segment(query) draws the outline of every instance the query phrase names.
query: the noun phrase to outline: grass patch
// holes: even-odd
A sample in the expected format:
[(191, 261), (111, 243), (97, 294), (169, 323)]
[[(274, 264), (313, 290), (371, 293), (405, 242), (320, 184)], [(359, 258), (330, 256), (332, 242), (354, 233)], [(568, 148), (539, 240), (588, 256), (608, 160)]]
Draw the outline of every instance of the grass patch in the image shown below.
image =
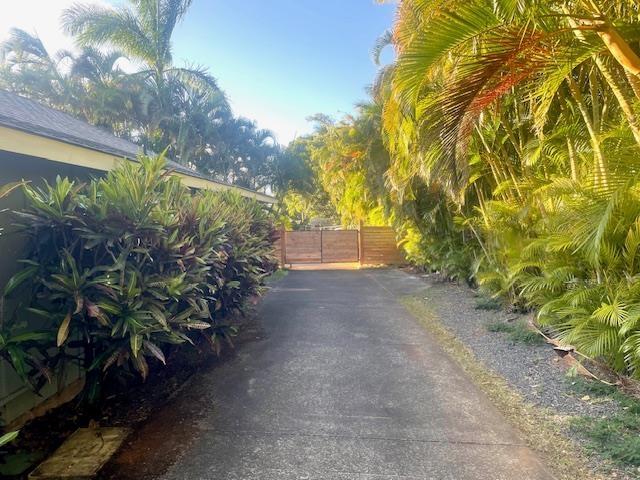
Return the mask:
[(512, 341), (529, 345), (540, 345), (545, 343), (545, 341), (541, 335), (534, 331), (530, 329), (524, 321), (517, 321), (513, 323), (514, 330), (509, 333), (509, 337)]
[(587, 395), (599, 401), (604, 401), (608, 400), (617, 402), (622, 408), (604, 418), (580, 417), (571, 421), (571, 427), (573, 431), (588, 439), (588, 449), (624, 467), (640, 467), (640, 401), (623, 393), (617, 388), (597, 382), (576, 378), (572, 383), (572, 389), (579, 395)]
[(544, 339), (536, 332), (530, 329), (524, 320), (520, 320), (510, 323), (503, 321), (497, 320), (486, 324), (486, 327), (489, 332), (498, 333), (507, 333), (510, 340), (516, 343), (520, 343), (528, 345), (540, 345), (545, 343)]
[(489, 332), (496, 333), (511, 333), (513, 330), (513, 326), (503, 321), (498, 320), (486, 323), (486, 327)]
[(499, 300), (489, 297), (483, 296), (481, 295), (476, 299), (475, 308), (479, 310), (498, 310), (502, 309), (503, 305)]
[(264, 282), (267, 285), (269, 285), (277, 282), (281, 280), (288, 275), (289, 271), (289, 270), (281, 268), (279, 268), (266, 278)]
[(438, 317), (420, 296), (407, 296), (400, 300), (405, 307), (430, 333), (440, 344), (443, 349), (450, 355), (514, 426), (518, 428), (527, 444), (533, 449), (541, 453), (548, 465), (552, 467), (556, 479), (563, 480), (598, 480), (604, 478), (600, 475), (583, 466), (588, 464), (585, 454), (561, 433), (559, 425), (554, 421), (552, 412), (527, 404), (523, 399), (503, 378), (487, 369), (475, 356), (472, 351), (440, 322)]

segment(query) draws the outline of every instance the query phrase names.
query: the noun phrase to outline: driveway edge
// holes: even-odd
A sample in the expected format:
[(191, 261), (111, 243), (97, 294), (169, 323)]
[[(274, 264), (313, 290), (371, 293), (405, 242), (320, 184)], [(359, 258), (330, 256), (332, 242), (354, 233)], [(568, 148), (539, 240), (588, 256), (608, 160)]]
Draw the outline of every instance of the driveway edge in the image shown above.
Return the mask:
[(398, 300), (412, 316), (427, 330), (443, 349), (462, 369), (493, 403), (496, 407), (518, 431), (527, 445), (533, 450), (537, 452), (556, 478), (560, 480), (573, 480), (577, 478), (588, 480), (606, 480), (606, 478), (588, 470), (583, 466), (586, 462), (586, 453), (560, 432), (552, 419), (552, 414), (543, 409), (526, 403), (520, 395), (509, 386), (505, 379), (488, 369), (461, 340), (441, 323), (437, 315), (423, 300), (424, 295), (417, 294), (402, 297)]

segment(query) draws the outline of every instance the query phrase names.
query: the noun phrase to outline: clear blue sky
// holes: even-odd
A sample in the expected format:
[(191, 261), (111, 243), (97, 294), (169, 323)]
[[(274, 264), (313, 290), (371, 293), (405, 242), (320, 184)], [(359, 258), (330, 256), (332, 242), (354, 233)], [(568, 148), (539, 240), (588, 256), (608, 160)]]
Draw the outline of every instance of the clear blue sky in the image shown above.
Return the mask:
[[(392, 24), (396, 3), (377, 4), (374, 0), (193, 0), (192, 7), (174, 33), (174, 60), (176, 64), (193, 63), (208, 67), (228, 96), (236, 113), (257, 120), (260, 127), (274, 129), (281, 143), (288, 143), (294, 136), (309, 132), (311, 128), (305, 118), (316, 113), (325, 113), (338, 117), (351, 110), (354, 103), (365, 98), (364, 88), (373, 81), (376, 71), (370, 56), (375, 40)], [(72, 40), (61, 31), (59, 20), (62, 11), (74, 3), (100, 3), (104, 5), (127, 4), (128, 0), (18, 0), (5, 3), (0, 20), (0, 41), (6, 38), (11, 27), (17, 27), (39, 34), (51, 52), (74, 46)], [(392, 57), (392, 52), (386, 52), (387, 61)]]
[[(237, 114), (256, 119), (261, 127), (274, 130), (281, 144), (312, 130), (305, 117), (317, 113), (325, 113), (338, 117), (352, 109), (354, 103), (367, 97), (363, 89), (373, 81), (376, 70), (370, 54), (375, 41), (392, 23), (395, 10), (395, 3), (379, 5), (372, 0), (194, 0), (192, 7), (174, 33), (174, 63), (190, 62), (208, 67), (228, 96)], [(392, 52), (385, 52), (388, 60)]]

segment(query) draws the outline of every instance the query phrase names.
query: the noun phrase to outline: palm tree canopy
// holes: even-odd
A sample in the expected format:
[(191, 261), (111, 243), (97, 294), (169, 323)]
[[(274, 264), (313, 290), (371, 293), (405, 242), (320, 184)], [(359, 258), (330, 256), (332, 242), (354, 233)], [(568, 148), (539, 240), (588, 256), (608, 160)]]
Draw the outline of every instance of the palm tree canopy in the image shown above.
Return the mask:
[(174, 28), (183, 17), (193, 0), (130, 0), (131, 5), (112, 8), (88, 4), (77, 4), (64, 11), (62, 20), (65, 30), (76, 38), (79, 44), (99, 46), (109, 45), (123, 51), (133, 59), (139, 60), (151, 68), (161, 71), (172, 63), (171, 40)]
[(65, 10), (62, 16), (62, 24), (66, 31), (74, 36), (79, 45), (99, 47), (107, 46), (123, 51), (131, 60), (140, 62), (143, 68), (142, 73), (147, 73), (162, 102), (162, 94), (167, 75), (172, 75), (191, 87), (199, 90), (218, 89), (215, 79), (202, 67), (174, 67), (172, 60), (172, 34), (177, 24), (184, 16), (193, 0), (130, 0), (128, 5), (110, 8), (89, 4), (77, 4)]
[[(2, 65), (0, 69), (0, 86), (32, 97), (83, 118), (91, 123), (110, 128), (115, 134), (129, 138), (154, 151), (165, 151), (177, 161), (228, 181), (237, 182), (249, 187), (265, 187), (273, 181), (274, 159), (280, 151), (270, 132), (258, 129), (254, 122), (234, 117), (226, 96), (206, 69), (194, 65), (177, 66), (172, 63), (171, 37), (176, 25), (185, 15), (192, 0), (131, 0), (125, 5), (112, 8), (88, 4), (77, 4), (63, 12), (63, 25), (81, 48), (80, 52), (61, 51), (52, 56), (37, 36), (15, 29), (2, 47)], [(130, 73), (120, 68), (122, 57), (132, 61), (141, 69)]]

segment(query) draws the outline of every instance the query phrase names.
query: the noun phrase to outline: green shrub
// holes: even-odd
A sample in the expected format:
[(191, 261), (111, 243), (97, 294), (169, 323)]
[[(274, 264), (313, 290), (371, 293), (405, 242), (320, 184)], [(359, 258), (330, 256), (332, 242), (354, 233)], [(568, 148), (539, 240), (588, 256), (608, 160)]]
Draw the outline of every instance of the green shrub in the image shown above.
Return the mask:
[(535, 331), (531, 330), (526, 324), (525, 322), (520, 321), (518, 322), (514, 322), (514, 328), (508, 337), (514, 342), (521, 343), (529, 345), (538, 345), (546, 343), (541, 335)]
[(53, 347), (63, 358), (80, 358), (86, 371), (89, 398), (98, 398), (102, 378), (111, 374), (120, 377), (136, 372), (144, 378), (149, 374), (149, 360), (166, 364), (166, 350), (172, 345), (191, 344), (204, 337), (217, 351), (220, 340), (230, 333), (222, 320), (230, 313), (241, 310), (246, 299), (259, 292), (262, 281), (275, 267), (271, 248), (276, 235), (267, 212), (257, 203), (230, 193), (219, 194), (207, 192), (193, 194), (177, 178), (165, 172), (163, 159), (141, 158), (139, 163), (125, 162), (104, 178), (84, 184), (58, 178), (55, 184), (40, 188), (24, 186), (28, 207), (15, 213), (22, 230), (29, 238), (24, 270), (16, 275), (5, 288), (5, 296), (21, 289), (31, 298), (29, 311), (40, 315), (46, 331), (52, 332), (53, 342), (41, 342), (40, 351), (50, 351)]
[(413, 225), (405, 227), (405, 234), (402, 244), (408, 260), (415, 265), (424, 268), (428, 271), (437, 272), (444, 278), (453, 281), (464, 281), (471, 284), (470, 267), (473, 262), (473, 252), (472, 247), (466, 244), (452, 218), (440, 225), (435, 220), (428, 216), (419, 222), (420, 229)]

